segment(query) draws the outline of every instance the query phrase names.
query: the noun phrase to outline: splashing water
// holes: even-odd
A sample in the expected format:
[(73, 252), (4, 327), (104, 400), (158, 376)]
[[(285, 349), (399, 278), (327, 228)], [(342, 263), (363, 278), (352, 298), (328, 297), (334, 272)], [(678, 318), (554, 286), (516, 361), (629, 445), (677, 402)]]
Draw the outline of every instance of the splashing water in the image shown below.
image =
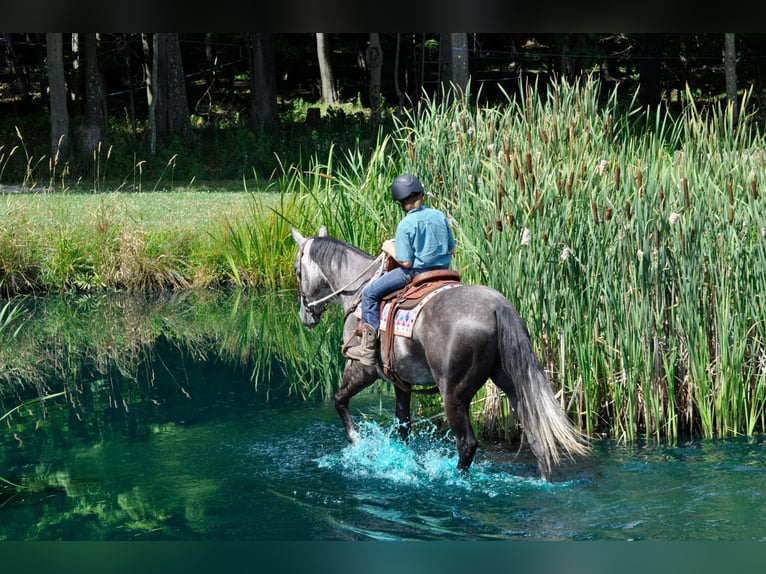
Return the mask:
[(444, 434), (433, 424), (422, 425), (412, 433), (408, 442), (402, 441), (396, 424), (385, 425), (372, 421), (363, 421), (358, 426), (359, 435), (356, 443), (347, 445), (339, 453), (327, 454), (315, 459), (319, 467), (339, 470), (346, 476), (353, 479), (382, 479), (398, 485), (410, 485), (414, 487), (432, 487), (436, 484), (459, 488), (465, 491), (483, 492), (490, 497), (511, 493), (518, 488), (544, 488), (565, 487), (567, 483), (548, 483), (533, 476), (519, 476), (518, 472), (528, 474), (523, 465), (495, 462), (479, 454), (468, 473), (457, 470), (457, 453), (450, 433)]

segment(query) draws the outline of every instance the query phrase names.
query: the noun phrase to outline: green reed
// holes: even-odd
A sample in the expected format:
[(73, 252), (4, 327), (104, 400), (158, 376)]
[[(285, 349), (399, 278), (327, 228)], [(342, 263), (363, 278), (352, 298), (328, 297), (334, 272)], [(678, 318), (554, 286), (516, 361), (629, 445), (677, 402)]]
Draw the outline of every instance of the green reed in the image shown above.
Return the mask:
[(711, 437), (753, 432), (762, 425), (764, 397), (762, 298), (765, 266), (762, 212), (763, 138), (742, 113), (736, 126), (730, 108), (712, 106), (701, 112), (687, 93), (688, 108), (677, 117), (660, 108), (647, 114), (632, 101), (620, 102), (614, 93), (603, 96), (600, 83), (558, 84), (543, 96), (535, 86), (523, 85), (504, 107), (482, 109), (469, 103), (469, 99), (428, 101), (405, 117), (393, 141), (403, 162), (400, 170), (418, 172), (434, 192), (433, 202), (449, 212), (459, 240), (456, 262), (466, 281), (487, 283), (509, 296), (525, 319), (544, 364), (570, 412), (590, 434), (604, 433), (630, 440), (639, 435), (673, 439), (684, 431)]

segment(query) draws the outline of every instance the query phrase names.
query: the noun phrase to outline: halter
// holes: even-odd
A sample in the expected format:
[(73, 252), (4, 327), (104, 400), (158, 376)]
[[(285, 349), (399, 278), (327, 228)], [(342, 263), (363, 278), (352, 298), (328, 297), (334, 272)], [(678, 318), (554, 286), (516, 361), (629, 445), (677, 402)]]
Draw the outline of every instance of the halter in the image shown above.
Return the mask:
[(313, 301), (308, 301), (302, 289), (302, 260), (304, 248), (308, 241), (306, 241), (300, 247), (298, 255), (298, 262), (297, 275), (299, 292), (302, 304), (307, 311), (314, 319), (318, 319), (321, 314), (314, 311), (314, 307), (328, 301), (347, 290), (353, 284), (360, 279), (371, 269), (376, 265), (382, 263), (385, 256), (385, 252), (383, 252), (377, 257), (354, 278), (342, 287), (325, 296)]

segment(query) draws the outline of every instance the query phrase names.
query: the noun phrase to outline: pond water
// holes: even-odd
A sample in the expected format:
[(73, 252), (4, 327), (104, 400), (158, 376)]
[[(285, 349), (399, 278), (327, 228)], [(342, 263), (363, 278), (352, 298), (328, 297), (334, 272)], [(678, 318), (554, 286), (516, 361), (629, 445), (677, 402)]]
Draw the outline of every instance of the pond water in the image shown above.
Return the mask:
[[(4, 420), (0, 438), (0, 514), (0, 540), (151, 541), (760, 541), (766, 540), (766, 441), (762, 437), (694, 441), (670, 447), (641, 443), (627, 445), (608, 440), (596, 441), (592, 457), (560, 468), (552, 484), (538, 480), (530, 454), (502, 445), (482, 444), (468, 476), (457, 472), (454, 444), (425, 421), (417, 421), (412, 442), (402, 445), (392, 424), (393, 397), (382, 383), (351, 403), (363, 437), (358, 445), (349, 446), (328, 395), (308, 398), (295, 390), (293, 370), (260, 368), (221, 351), (220, 335), (208, 337), (205, 353), (199, 336), (194, 347), (176, 340), (165, 311), (166, 326), (156, 328), (150, 349), (117, 352), (111, 362), (91, 350), (79, 352), (76, 360), (63, 358), (60, 351), (39, 358), (62, 363), (52, 371), (65, 378), (67, 394), (25, 404)], [(26, 398), (18, 388), (4, 396), (0, 416)], [(62, 390), (62, 380), (36, 380), (37, 395)], [(230, 298), (220, 316), (231, 318)], [(51, 321), (44, 310), (34, 321)], [(138, 314), (145, 302), (130, 308)], [(118, 362), (131, 354), (129, 365)]]

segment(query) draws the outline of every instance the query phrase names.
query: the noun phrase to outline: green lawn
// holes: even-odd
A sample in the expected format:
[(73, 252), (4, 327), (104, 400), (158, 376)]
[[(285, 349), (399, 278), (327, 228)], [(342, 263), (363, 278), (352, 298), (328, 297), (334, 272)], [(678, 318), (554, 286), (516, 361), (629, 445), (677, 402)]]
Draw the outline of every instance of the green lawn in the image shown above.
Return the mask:
[[(12, 214), (15, 220), (25, 220), (31, 228), (44, 227), (53, 223), (76, 227), (101, 219), (116, 220), (147, 231), (155, 231), (164, 229), (203, 230), (225, 217), (233, 221), (251, 214), (254, 192), (240, 191), (113, 192), (93, 193), (8, 193), (0, 195), (0, 213), (3, 219)], [(258, 201), (265, 207), (279, 204), (279, 193), (258, 192)]]

